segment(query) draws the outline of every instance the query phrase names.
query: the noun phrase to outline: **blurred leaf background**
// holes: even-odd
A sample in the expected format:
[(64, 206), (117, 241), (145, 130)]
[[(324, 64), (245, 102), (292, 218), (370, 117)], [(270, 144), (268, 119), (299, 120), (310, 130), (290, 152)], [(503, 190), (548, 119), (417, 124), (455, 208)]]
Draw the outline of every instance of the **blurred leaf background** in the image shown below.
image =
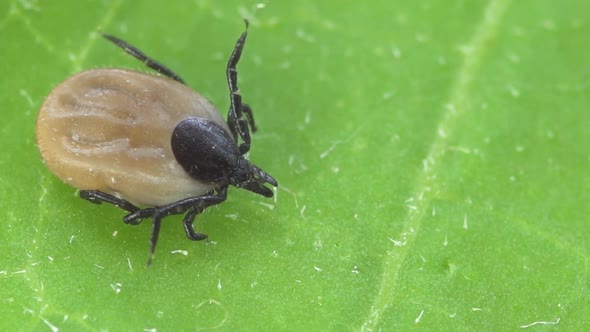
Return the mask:
[[(590, 326), (590, 217), (590, 4), (586, 1), (378, 1), (268, 1), (186, 1), (164, 4), (159, 1), (21, 1), (0, 3), (1, 78), (0, 165), (0, 278), (1, 330), (297, 330), (502, 330), (537, 329), (587, 330)], [(209, 243), (187, 241), (178, 216), (165, 221), (154, 266), (146, 268), (150, 223), (133, 227), (122, 224), (122, 211), (110, 206), (95, 206), (76, 197), (74, 189), (63, 184), (45, 168), (35, 147), (34, 124), (40, 104), (53, 87), (68, 76), (87, 68), (122, 67), (147, 71), (142, 65), (99, 37), (101, 30), (122, 37), (173, 69), (226, 114), (228, 102), (224, 71), (227, 58), (243, 28), (242, 16), (251, 20), (250, 34), (239, 69), (241, 90), (245, 100), (253, 106), (260, 130), (254, 137), (250, 158), (280, 181), (276, 199), (267, 199), (233, 188), (228, 201), (198, 217), (197, 229), (209, 235)]]

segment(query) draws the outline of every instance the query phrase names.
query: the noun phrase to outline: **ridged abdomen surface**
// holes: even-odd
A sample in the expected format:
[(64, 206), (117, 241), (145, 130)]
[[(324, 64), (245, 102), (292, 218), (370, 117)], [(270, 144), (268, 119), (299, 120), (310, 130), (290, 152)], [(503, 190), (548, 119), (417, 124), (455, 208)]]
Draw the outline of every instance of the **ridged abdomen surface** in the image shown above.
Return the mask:
[(175, 160), (170, 144), (172, 132), (178, 123), (188, 117), (202, 117), (218, 123), (229, 132), (227, 126), (219, 114), (207, 100), (184, 85), (163, 77), (120, 69), (97, 69), (82, 72), (71, 77), (55, 88), (44, 102), (37, 120), (37, 143), (47, 166), (62, 180), (79, 189), (93, 189), (116, 195), (139, 205), (163, 205), (184, 198), (203, 194), (213, 188), (212, 184), (203, 183), (191, 178)]

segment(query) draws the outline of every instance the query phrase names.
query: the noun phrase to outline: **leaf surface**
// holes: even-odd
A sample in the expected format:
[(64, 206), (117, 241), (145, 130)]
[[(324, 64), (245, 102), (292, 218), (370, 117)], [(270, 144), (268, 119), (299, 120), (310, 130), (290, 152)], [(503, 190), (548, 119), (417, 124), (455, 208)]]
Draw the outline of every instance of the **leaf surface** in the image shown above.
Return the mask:
[[(589, 258), (590, 204), (590, 3), (583, 1), (444, 1), (359, 3), (328, 1), (269, 2), (263, 9), (254, 2), (212, 1), (174, 2), (68, 1), (6, 1), (0, 4), (0, 38), (3, 46), (0, 139), (4, 147), (0, 156), (0, 228), (1, 330), (327, 330), (508, 330), (558, 327), (568, 331), (590, 328)], [(224, 70), (230, 52), (243, 27), (242, 16), (251, 20), (250, 34), (239, 69), (242, 98), (252, 106), (260, 130), (254, 135), (250, 159), (280, 181), (274, 200), (232, 188), (227, 202), (198, 217), (196, 229), (209, 235), (210, 242), (188, 242), (178, 216), (165, 219), (154, 265), (146, 269), (150, 221), (134, 227), (122, 224), (123, 212), (113, 207), (88, 204), (44, 167), (35, 145), (35, 118), (44, 97), (64, 78), (84, 69), (115, 66), (148, 72), (143, 65), (99, 37), (102, 31), (127, 40), (178, 73), (225, 114), (229, 103)]]

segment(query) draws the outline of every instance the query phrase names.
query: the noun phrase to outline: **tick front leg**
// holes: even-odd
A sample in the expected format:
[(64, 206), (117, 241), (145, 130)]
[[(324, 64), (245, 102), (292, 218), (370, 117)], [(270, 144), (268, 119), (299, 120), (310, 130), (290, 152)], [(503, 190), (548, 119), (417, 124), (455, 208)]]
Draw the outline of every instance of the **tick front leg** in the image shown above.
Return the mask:
[(228, 85), (230, 93), (230, 107), (227, 119), (227, 123), (236, 143), (238, 143), (238, 137), (244, 142), (239, 145), (240, 156), (246, 154), (250, 148), (250, 129), (254, 132), (256, 128), (251, 108), (246, 104), (242, 102), (242, 98), (239, 92), (238, 83), (238, 73), (236, 67), (240, 59), (247, 36), (248, 30), (248, 21), (245, 19), (246, 29), (239, 38), (236, 44), (228, 62), (226, 72)]
[(243, 103), (241, 109), (242, 107), (242, 115), (243, 113), (248, 121), (250, 128), (253, 131), (251, 132), (256, 132), (257, 130), (254, 119), (253, 114), (251, 107), (247, 104)]

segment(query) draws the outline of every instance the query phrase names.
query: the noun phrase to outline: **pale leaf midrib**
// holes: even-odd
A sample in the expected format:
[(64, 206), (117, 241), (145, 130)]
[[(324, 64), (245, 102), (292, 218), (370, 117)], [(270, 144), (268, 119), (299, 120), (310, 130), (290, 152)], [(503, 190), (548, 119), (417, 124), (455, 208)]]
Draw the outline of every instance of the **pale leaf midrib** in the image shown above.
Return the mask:
[(445, 106), (445, 110), (436, 129), (436, 133), (428, 153), (424, 160), (423, 167), (417, 175), (411, 201), (402, 231), (397, 239), (403, 239), (403, 245), (390, 249), (384, 260), (380, 287), (368, 316), (361, 327), (361, 331), (372, 331), (376, 330), (384, 312), (392, 305), (396, 298), (395, 291), (397, 286), (398, 276), (408, 253), (421, 229), (423, 219), (437, 190), (438, 183), (437, 178), (439, 166), (447, 148), (449, 138), (454, 133), (457, 120), (467, 111), (468, 98), (472, 82), (476, 76), (479, 68), (488, 48), (490, 42), (495, 36), (505, 11), (509, 4), (509, 0), (493, 0), (488, 3), (481, 20), (468, 44), (462, 48), (464, 57), (462, 65), (457, 73), (457, 77), (450, 92), (449, 99)]

